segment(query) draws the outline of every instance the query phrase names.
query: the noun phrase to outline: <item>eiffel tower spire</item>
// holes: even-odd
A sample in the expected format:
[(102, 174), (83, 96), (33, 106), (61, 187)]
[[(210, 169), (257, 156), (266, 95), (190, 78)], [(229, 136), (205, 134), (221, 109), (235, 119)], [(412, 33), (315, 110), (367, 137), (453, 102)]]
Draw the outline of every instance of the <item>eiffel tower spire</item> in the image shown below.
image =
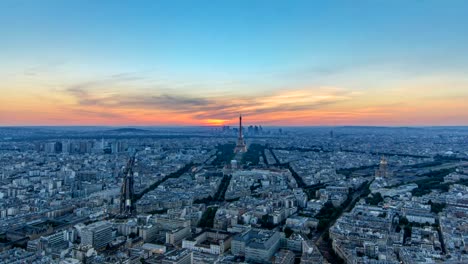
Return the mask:
[(234, 150), (235, 153), (242, 153), (247, 152), (247, 150), (243, 135), (242, 124), (242, 116), (240, 113), (239, 118), (239, 133), (238, 137), (237, 144)]

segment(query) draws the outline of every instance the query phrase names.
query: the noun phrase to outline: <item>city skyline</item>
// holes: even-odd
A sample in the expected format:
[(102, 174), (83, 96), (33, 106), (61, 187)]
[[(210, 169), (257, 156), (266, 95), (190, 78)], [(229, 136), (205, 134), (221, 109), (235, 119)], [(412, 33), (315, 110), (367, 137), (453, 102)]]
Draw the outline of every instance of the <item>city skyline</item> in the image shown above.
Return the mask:
[(354, 0), (307, 1), (253, 0), (218, 1), (210, 0), (67, 0), (0, 0), (0, 264), (106, 264), (121, 263), (144, 264), (311, 264), (362, 264), (468, 263), (468, 21), (466, 0)]
[(284, 2), (240, 1), (233, 2), (149, 1), (130, 3), (117, 1), (81, 2), (39, 1), (1, 1), (0, 6), (0, 33), (3, 37), (0, 43), (0, 126), (84, 125), (137, 126), (176, 126), (235, 125), (240, 112), (246, 117), (246, 125), (255, 124), (269, 126), (437, 126), (468, 125), (468, 62), (468, 19), (464, 14), (468, 4), (463, 1), (360, 1), (356, 2), (332, 1), (322, 3), (303, 1)]

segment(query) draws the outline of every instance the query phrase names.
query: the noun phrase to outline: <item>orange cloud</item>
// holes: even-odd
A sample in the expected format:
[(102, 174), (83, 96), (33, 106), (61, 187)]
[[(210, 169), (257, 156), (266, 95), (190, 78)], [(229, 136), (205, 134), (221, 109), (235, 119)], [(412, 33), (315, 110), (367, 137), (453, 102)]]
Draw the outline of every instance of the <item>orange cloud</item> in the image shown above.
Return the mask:
[[(331, 87), (311, 87), (277, 90), (266, 93), (255, 93), (253, 88), (249, 95), (209, 96), (198, 96), (158, 90), (144, 89), (123, 89), (121, 83), (96, 81), (76, 84), (65, 89), (49, 90), (6, 90), (0, 99), (0, 125), (213, 125), (236, 124), (238, 114), (243, 113), (246, 124), (277, 125), (417, 125), (431, 124), (442, 125), (468, 124), (468, 94), (464, 94), (460, 86), (445, 93), (434, 87), (424, 90), (420, 87), (373, 90), (354, 90)], [(111, 88), (116, 84), (119, 88)], [(124, 77), (116, 76), (120, 80)]]

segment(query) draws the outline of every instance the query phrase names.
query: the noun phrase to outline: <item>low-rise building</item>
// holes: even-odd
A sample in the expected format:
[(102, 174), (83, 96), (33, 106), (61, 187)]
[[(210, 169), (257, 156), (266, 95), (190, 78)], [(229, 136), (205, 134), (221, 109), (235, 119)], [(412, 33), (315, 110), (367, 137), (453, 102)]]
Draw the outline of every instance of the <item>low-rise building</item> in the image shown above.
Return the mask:
[(232, 254), (240, 256), (245, 256), (246, 261), (250, 261), (260, 263), (271, 263), (271, 259), (275, 253), (276, 253), (280, 246), (281, 239), (284, 238), (284, 233), (279, 232), (275, 231), (258, 229), (253, 229), (237, 235), (233, 238), (231, 245)]
[(106, 221), (100, 221), (102, 222), (97, 222), (89, 225), (82, 229), (81, 234), (81, 245), (89, 245), (96, 249), (96, 250), (101, 249), (107, 246), (112, 240), (112, 225)]
[(192, 238), (188, 239), (184, 239), (182, 242), (182, 247), (192, 250), (217, 255), (221, 255), (227, 250), (231, 247), (231, 243), (232, 237), (229, 233), (225, 232), (213, 231), (205, 231)]

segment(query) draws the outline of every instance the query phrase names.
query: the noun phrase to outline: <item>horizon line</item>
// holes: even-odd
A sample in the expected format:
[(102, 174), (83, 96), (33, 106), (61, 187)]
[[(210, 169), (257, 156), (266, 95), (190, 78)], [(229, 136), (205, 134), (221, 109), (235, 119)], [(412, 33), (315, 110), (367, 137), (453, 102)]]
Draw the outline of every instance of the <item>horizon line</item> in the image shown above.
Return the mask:
[[(196, 127), (213, 128), (220, 128), (228, 126), (237, 126), (237, 124), (227, 124), (223, 125), (0, 125), (0, 128), (24, 128), (47, 127), (99, 127), (122, 128), (145, 127), (158, 127), (165, 128), (163, 127), (186, 128)], [(397, 128), (410, 127), (414, 128), (435, 127), (468, 127), (468, 124), (452, 125), (436, 125), (438, 124), (430, 125), (367, 125), (264, 125), (250, 124), (242, 126), (250, 126), (273, 127), (289, 127), (293, 128), (316, 127), (333, 127), (337, 128), (344, 127), (372, 127), (393, 128)]]

